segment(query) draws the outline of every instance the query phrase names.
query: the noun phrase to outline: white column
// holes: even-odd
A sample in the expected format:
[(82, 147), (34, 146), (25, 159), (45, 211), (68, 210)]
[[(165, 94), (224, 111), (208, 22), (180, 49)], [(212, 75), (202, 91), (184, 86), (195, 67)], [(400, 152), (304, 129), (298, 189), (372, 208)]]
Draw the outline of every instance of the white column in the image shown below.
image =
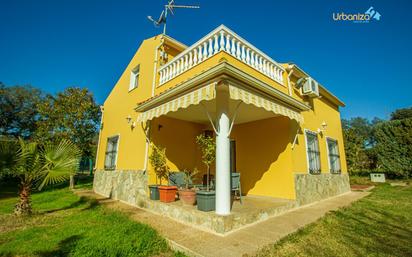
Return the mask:
[(215, 210), (217, 215), (230, 215), (231, 199), (230, 176), (230, 143), (229, 136), (230, 122), (228, 114), (229, 97), (228, 86), (220, 83), (216, 88), (216, 98), (217, 128), (218, 134), (216, 137), (216, 203)]

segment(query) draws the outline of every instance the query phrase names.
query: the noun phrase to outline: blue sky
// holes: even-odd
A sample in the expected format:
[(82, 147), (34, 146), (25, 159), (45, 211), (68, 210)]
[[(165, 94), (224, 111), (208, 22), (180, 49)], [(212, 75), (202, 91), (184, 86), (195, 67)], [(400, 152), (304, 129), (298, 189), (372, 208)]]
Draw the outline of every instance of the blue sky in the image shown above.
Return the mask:
[[(168, 22), (168, 34), (189, 46), (219, 25), (224, 24), (246, 39), (278, 62), (294, 61), (347, 104), (342, 110), (342, 117), (347, 118), (358, 116), (388, 118), (391, 111), (397, 108), (412, 106), (411, 82), (412, 36), (411, 1), (324, 0), (298, 1), (252, 1), (176, 0), (177, 3), (200, 4), (200, 10), (178, 10)], [(155, 0), (132, 0), (128, 1), (116, 0), (0, 0), (0, 81), (7, 85), (30, 84), (52, 93), (70, 86), (88, 87), (95, 95), (99, 103), (103, 102), (137, 49), (142, 40), (162, 32), (145, 19), (147, 15), (158, 16), (165, 1)], [(362, 13), (372, 6), (382, 15), (381, 20), (363, 24), (332, 21), (333, 12)]]

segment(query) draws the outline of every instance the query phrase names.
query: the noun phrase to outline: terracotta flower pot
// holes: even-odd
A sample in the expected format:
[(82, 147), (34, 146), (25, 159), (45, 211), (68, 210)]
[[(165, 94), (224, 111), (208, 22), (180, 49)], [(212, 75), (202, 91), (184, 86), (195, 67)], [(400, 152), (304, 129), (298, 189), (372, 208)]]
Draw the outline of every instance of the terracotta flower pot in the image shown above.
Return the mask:
[(163, 202), (174, 202), (175, 200), (177, 189), (177, 187), (175, 186), (159, 186), (158, 189), (159, 189), (160, 197), (160, 201)]
[(184, 204), (191, 205), (195, 205), (196, 201), (196, 191), (193, 189), (179, 189), (179, 198), (182, 200)]

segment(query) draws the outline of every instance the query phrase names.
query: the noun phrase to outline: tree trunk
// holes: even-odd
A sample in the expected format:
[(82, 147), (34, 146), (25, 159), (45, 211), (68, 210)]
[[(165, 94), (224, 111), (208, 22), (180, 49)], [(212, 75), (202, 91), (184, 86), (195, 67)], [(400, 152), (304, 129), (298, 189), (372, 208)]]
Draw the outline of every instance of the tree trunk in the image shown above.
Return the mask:
[(32, 213), (31, 202), (31, 186), (28, 184), (23, 183), (23, 184), (20, 185), (19, 192), (20, 201), (15, 205), (15, 208), (14, 213), (17, 215), (29, 215)]
[(210, 191), (210, 167), (211, 166), (207, 165), (207, 191)]
[(75, 183), (74, 178), (74, 176), (72, 175), (70, 175), (70, 189), (73, 190), (74, 188)]

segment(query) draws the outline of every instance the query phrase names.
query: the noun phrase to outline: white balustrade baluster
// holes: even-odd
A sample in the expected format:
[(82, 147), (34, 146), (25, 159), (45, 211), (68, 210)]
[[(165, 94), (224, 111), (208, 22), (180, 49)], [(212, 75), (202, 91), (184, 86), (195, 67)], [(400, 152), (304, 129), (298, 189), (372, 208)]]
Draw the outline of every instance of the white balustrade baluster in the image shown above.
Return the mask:
[(241, 56), (242, 61), (246, 62), (245, 61), (246, 59), (245, 46), (246, 45), (242, 45)]
[(180, 65), (179, 61), (180, 63), (180, 59), (176, 60), (175, 64), (176, 62), (176, 75), (179, 75), (181, 72)]
[(207, 42), (204, 42), (203, 45), (203, 60), (205, 60), (208, 56)]
[(232, 38), (231, 47), (231, 54), (236, 57), (236, 40), (233, 36)]
[(202, 45), (199, 45), (198, 50), (198, 61), (199, 63), (202, 62), (203, 58), (202, 49)]
[(189, 60), (188, 64), (189, 68), (191, 68), (193, 64), (193, 58), (192, 54), (193, 56), (192, 52), (193, 51), (189, 52)]
[(251, 59), (250, 56), (250, 50), (248, 47), (246, 50), (246, 63), (249, 64), (250, 64)]
[(188, 64), (189, 66), (188, 61), (188, 55), (187, 54), (183, 57), (185, 58), (184, 66), (184, 70), (185, 72), (188, 68)]
[(283, 72), (284, 71), (280, 70), (280, 82), (284, 83), (282, 82), (284, 82), (283, 76)]
[(159, 73), (159, 84), (162, 84), (163, 76), (163, 70), (160, 70)]
[(236, 57), (239, 59), (241, 59), (241, 52), (240, 45), (240, 41), (237, 41), (236, 48)]
[(260, 55), (259, 60), (259, 70), (263, 72), (263, 59)]
[(251, 52), (250, 65), (253, 67), (255, 67), (255, 64), (254, 53), (252, 50)]
[(266, 76), (267, 72), (266, 61), (264, 58), (263, 61), (262, 71)]
[(224, 39), (225, 35), (223, 30), (221, 31), (220, 32), (220, 48), (221, 52), (223, 50), (224, 52), (225, 46), (225, 37)]
[(226, 47), (225, 45), (226, 49), (226, 52), (230, 53), (230, 36), (228, 33), (226, 36)]
[(272, 64), (270, 64), (270, 70), (269, 75), (273, 80), (274, 76), (274, 65)]
[(182, 57), (178, 60), (178, 64), (180, 67), (180, 72), (183, 73), (184, 71), (184, 58)]
[(218, 34), (215, 34), (214, 37), (214, 54), (215, 54), (217, 53), (219, 49)]
[(208, 48), (209, 46), (208, 51), (208, 57), (211, 57), (213, 54), (213, 42), (212, 38), (209, 38), (208, 43)]
[(169, 72), (170, 66), (166, 67), (166, 70), (164, 82), (168, 81), (169, 77)]
[(172, 77), (173, 79), (176, 75), (176, 62), (173, 62), (172, 67)]
[(193, 54), (194, 55), (193, 58), (193, 65), (196, 65), (198, 61), (198, 56), (197, 58), (198, 53), (197, 49), (194, 49)]
[(281, 70), (279, 69), (277, 69), (277, 80), (280, 81), (281, 79)]

